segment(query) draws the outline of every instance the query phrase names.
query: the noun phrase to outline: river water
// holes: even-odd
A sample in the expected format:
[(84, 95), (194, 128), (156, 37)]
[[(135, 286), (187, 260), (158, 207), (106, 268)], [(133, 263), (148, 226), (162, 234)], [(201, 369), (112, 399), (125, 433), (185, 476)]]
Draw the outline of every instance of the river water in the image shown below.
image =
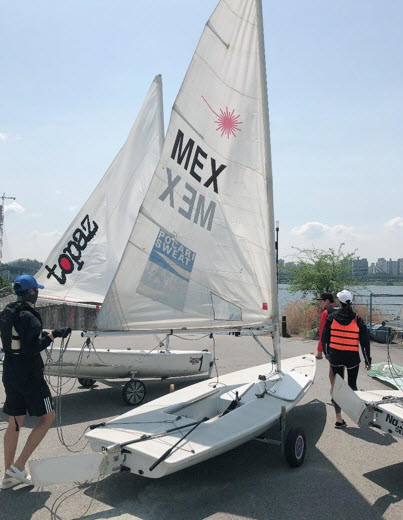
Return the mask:
[[(359, 287), (354, 287), (351, 290), (354, 295), (354, 301), (359, 304), (369, 305), (370, 299), (370, 294), (372, 293), (372, 305), (395, 318), (398, 316), (403, 317), (403, 286), (391, 286), (369, 285), (365, 288)], [(302, 293), (300, 292), (293, 294), (289, 291), (289, 284), (279, 284), (279, 300), (280, 314), (287, 304), (302, 298)], [(312, 294), (305, 297), (309, 299), (313, 298), (316, 295)]]

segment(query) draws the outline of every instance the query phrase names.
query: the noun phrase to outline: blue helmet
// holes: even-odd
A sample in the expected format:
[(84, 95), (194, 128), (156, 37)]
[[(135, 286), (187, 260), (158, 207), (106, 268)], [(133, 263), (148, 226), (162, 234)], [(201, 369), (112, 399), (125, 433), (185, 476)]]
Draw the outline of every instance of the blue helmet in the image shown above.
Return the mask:
[(36, 288), (42, 289), (45, 287), (37, 283), (36, 279), (32, 276), (27, 274), (22, 274), (17, 277), (14, 282), (13, 287), (14, 290), (17, 295), (26, 291)]

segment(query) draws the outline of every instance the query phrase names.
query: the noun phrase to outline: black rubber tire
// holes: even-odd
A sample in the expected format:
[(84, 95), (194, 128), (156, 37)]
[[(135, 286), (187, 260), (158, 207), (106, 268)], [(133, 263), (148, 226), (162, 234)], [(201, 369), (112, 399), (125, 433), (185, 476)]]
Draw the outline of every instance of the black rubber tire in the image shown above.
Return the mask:
[(303, 464), (306, 452), (306, 439), (304, 431), (302, 428), (291, 428), (288, 433), (286, 438), (285, 447), (285, 456), (288, 463), (291, 467), (298, 467)]
[(125, 384), (122, 391), (122, 395), (124, 402), (128, 405), (132, 406), (136, 406), (142, 403), (144, 399), (146, 394), (146, 390), (145, 386), (143, 382), (137, 379), (132, 379)]
[(78, 383), (79, 381), (80, 385), (86, 388), (88, 388), (92, 387), (95, 383), (96, 381), (90, 378), (78, 378)]

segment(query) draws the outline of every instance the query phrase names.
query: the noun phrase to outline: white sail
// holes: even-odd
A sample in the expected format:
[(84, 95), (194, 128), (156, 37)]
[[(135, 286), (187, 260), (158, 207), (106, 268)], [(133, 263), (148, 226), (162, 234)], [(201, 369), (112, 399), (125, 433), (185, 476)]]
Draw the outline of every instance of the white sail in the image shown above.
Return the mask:
[(270, 152), (268, 138), (267, 99), (261, 17), (257, 12), (262, 7), (254, 0), (222, 0), (206, 25), (172, 110), (171, 118), (161, 157), (115, 277), (108, 292), (98, 317), (98, 330), (141, 330), (210, 328), (215, 329), (269, 324), (277, 318), (277, 290), (275, 283), (274, 228)]
[(45, 289), (41, 291), (41, 298), (75, 302), (102, 302), (115, 273), (131, 232), (141, 204), (147, 191), (161, 153), (164, 135), (161, 76), (157, 76), (151, 86), (137, 118), (124, 145), (90, 197), (56, 245), (36, 276), (39, 283), (44, 285)]

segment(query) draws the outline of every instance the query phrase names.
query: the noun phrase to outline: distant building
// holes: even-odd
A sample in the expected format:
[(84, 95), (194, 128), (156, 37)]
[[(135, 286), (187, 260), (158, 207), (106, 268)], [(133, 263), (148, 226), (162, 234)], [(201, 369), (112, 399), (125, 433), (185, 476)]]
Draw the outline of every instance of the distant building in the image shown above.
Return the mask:
[(391, 259), (389, 259), (389, 260), (387, 263), (387, 272), (390, 276), (397, 277), (398, 275), (398, 261), (395, 261)]
[(353, 277), (358, 279), (362, 279), (368, 275), (368, 260), (365, 258), (360, 259), (358, 258), (359, 259), (354, 259), (350, 261), (350, 265)]
[(387, 262), (385, 258), (378, 258), (378, 259), (376, 263), (376, 273), (387, 273)]
[(376, 274), (376, 265), (375, 263), (371, 263), (371, 265), (370, 265), (368, 270), (368, 274), (372, 275)]

